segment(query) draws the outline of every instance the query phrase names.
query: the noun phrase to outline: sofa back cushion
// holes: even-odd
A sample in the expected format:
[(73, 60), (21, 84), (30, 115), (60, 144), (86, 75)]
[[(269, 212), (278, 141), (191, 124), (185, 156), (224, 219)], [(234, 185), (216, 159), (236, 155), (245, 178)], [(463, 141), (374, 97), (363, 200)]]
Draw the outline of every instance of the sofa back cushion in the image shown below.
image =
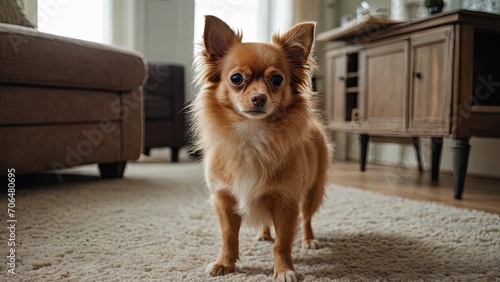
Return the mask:
[(18, 0), (0, 0), (0, 22), (5, 23), (24, 26), (35, 28), (34, 24), (29, 21), (25, 15), (22, 7), (22, 3)]

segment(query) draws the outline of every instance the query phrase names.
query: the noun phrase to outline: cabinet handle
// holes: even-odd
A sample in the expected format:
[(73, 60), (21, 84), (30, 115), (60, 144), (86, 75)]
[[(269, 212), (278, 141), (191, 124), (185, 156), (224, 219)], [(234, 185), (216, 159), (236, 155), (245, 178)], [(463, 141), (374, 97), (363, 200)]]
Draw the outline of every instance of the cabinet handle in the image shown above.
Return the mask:
[(340, 75), (339, 80), (344, 81), (345, 79), (345, 77), (344, 76), (341, 76)]
[(418, 79), (422, 79), (422, 73), (420, 72), (416, 72), (415, 75)]
[(352, 109), (351, 114), (351, 123), (354, 124), (359, 124), (360, 122), (360, 114), (357, 108), (353, 108), (355, 109)]

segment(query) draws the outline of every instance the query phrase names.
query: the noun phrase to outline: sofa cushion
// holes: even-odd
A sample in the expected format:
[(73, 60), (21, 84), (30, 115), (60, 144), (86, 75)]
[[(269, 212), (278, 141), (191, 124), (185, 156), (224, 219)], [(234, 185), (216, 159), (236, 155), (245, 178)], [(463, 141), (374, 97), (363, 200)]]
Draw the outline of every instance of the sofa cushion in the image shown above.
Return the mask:
[(116, 93), (111, 92), (93, 91), (87, 91), (75, 89), (43, 88), (15, 86), (6, 86), (0, 85), (0, 125), (28, 125), (54, 123), (61, 124), (65, 123), (86, 122), (99, 122), (103, 120), (119, 120), (121, 108), (120, 96)]
[(35, 25), (28, 20), (23, 11), (21, 2), (17, 0), (0, 0), (0, 22), (5, 23), (30, 27), (35, 27)]
[(106, 45), (58, 36), (39, 32), (29, 28), (7, 24), (0, 24), (0, 84), (13, 84), (46, 86), (81, 88), (97, 90), (109, 90), (119, 92), (130, 91), (138, 86), (143, 85), (147, 72), (146, 68), (147, 64), (143, 55), (132, 51), (127, 51)]
[(0, 171), (5, 172), (9, 168), (15, 168), (17, 173), (28, 173), (46, 170), (60, 169), (90, 163), (107, 163), (121, 160), (121, 129), (119, 121), (105, 125), (107, 130), (103, 130), (101, 124), (79, 124), (32, 126), (8, 127), (0, 131), (0, 153), (3, 157), (0, 161)]

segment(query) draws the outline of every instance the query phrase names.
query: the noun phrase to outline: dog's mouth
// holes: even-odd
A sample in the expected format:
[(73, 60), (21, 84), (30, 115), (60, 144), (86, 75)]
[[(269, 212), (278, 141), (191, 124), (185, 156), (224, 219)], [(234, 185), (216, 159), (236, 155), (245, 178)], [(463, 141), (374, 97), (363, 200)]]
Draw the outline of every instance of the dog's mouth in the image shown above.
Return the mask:
[(251, 107), (237, 106), (236, 109), (239, 114), (247, 118), (252, 119), (261, 119), (267, 116), (269, 113), (265, 108), (264, 106), (260, 107), (255, 106)]
[(253, 117), (258, 118), (266, 115), (267, 113), (264, 109), (259, 107), (260, 108), (254, 108), (247, 110), (242, 111), (242, 113), (248, 117), (252, 118)]
[(258, 115), (256, 116), (266, 114), (266, 112), (262, 109), (252, 109), (254, 110), (250, 110), (244, 111), (245, 114), (254, 115)]

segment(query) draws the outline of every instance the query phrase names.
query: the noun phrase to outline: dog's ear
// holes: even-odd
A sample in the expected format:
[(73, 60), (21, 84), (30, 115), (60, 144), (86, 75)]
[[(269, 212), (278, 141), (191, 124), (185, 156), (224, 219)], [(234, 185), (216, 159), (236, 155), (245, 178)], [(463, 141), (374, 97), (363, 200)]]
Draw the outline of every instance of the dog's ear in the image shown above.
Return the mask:
[(309, 57), (313, 46), (315, 34), (315, 22), (305, 22), (296, 25), (282, 35), (274, 34), (272, 39), (274, 44), (284, 49), (290, 62), (296, 67), (301, 67), (308, 63)]
[(291, 84), (293, 93), (300, 93), (302, 88), (311, 88), (311, 76), (313, 75), (313, 71), (316, 66), (315, 62), (311, 55), (312, 50), (315, 38), (315, 22), (305, 22), (296, 25), (282, 35), (274, 34), (272, 38), (273, 44), (283, 49), (289, 62), (290, 62), (291, 72), (292, 77), (291, 80)]
[(205, 18), (205, 25), (203, 39), (205, 51), (208, 52), (210, 59), (217, 60), (223, 57), (232, 46), (238, 43), (241, 43), (242, 37), (241, 33), (236, 33), (223, 21), (215, 16), (207, 15)]

